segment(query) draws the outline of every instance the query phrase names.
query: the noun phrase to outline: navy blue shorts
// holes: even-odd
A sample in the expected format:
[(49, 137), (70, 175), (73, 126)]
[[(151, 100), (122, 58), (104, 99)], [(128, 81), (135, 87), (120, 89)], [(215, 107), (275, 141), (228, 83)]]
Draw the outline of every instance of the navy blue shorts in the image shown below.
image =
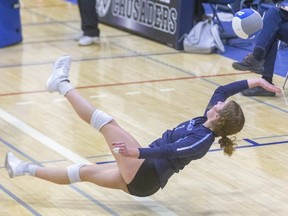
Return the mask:
[(160, 188), (160, 182), (157, 171), (156, 170), (153, 159), (146, 159), (140, 167), (134, 178), (131, 183), (127, 185), (130, 194), (136, 196), (142, 197), (149, 196), (157, 192)]

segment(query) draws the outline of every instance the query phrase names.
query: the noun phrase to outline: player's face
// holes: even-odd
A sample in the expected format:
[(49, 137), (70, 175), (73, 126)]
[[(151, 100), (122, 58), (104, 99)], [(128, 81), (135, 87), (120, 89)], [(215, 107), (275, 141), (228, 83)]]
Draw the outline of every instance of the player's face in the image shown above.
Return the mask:
[(218, 101), (218, 103), (213, 106), (212, 109), (216, 109), (215, 110), (218, 114), (224, 107), (227, 103), (227, 101), (224, 102)]
[(207, 115), (208, 119), (217, 118), (219, 117), (219, 113), (224, 107), (228, 102), (229, 101), (221, 102), (223, 101), (218, 101), (217, 104), (214, 105), (207, 113)]

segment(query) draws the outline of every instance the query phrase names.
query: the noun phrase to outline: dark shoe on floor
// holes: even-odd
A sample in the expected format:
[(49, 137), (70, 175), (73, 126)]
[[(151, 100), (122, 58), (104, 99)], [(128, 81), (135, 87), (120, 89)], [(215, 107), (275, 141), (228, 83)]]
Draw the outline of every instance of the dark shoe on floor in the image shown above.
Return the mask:
[(263, 96), (272, 97), (276, 95), (274, 92), (267, 91), (267, 90), (263, 88), (258, 86), (259, 87), (249, 88), (251, 89), (246, 89), (241, 92), (243, 94), (241, 95), (248, 96)]
[(251, 53), (244, 58), (242, 62), (234, 62), (232, 65), (233, 68), (237, 70), (244, 71), (250, 71), (258, 74), (262, 74), (264, 70), (263, 61), (259, 61), (255, 59), (255, 58)]

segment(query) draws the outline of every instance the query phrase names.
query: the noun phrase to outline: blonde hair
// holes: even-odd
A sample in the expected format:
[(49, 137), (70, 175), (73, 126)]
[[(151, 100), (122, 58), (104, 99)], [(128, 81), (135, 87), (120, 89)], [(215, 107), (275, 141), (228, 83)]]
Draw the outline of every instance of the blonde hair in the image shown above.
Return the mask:
[(220, 117), (213, 125), (213, 130), (216, 135), (221, 137), (218, 141), (218, 142), (223, 150), (225, 155), (231, 156), (235, 150), (237, 146), (235, 142), (236, 138), (237, 137), (233, 136), (230, 138), (227, 136), (235, 134), (242, 130), (243, 127), (245, 123), (245, 118), (242, 110), (239, 104), (234, 101), (229, 101), (223, 108), (223, 109), (219, 111), (219, 115)]

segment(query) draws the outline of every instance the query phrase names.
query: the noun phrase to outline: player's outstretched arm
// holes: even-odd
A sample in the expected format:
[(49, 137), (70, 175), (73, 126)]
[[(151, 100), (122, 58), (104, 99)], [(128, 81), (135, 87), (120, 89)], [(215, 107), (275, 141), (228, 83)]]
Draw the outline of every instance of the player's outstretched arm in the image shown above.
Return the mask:
[(265, 80), (261, 78), (252, 78), (247, 80), (249, 88), (251, 88), (259, 86), (267, 90), (268, 91), (274, 92), (277, 93), (281, 93), (281, 89), (278, 87), (272, 84), (271, 84)]

